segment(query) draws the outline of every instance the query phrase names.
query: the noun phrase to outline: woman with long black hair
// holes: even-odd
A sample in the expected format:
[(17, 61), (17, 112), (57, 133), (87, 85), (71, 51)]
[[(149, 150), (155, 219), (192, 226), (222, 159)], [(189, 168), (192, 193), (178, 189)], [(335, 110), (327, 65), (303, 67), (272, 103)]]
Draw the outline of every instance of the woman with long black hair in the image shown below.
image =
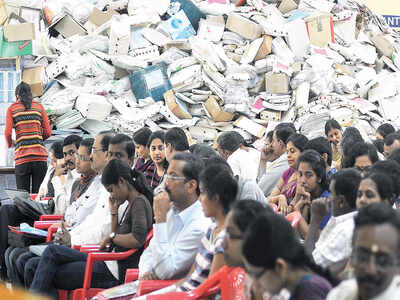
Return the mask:
[(271, 296), (278, 295), (284, 289), (288, 290), (291, 296), (289, 300), (324, 300), (332, 287), (332, 283), (327, 280), (330, 279), (329, 273), (325, 272), (318, 266), (312, 262), (311, 258), (307, 255), (304, 247), (301, 243), (295, 231), (290, 224), (282, 215), (276, 214), (271, 212), (263, 214), (257, 217), (253, 223), (248, 227), (244, 236), (242, 251), (245, 259), (246, 272), (261, 288), (263, 293)]
[[(47, 160), (48, 154), (44, 145), (44, 141), (51, 136), (51, 130), (48, 118), (44, 108), (41, 104), (33, 100), (30, 86), (26, 82), (22, 82), (16, 87), (15, 94), (17, 101), (10, 106), (7, 111), (6, 120), (5, 137), (9, 148), (15, 146), (14, 158), (15, 160), (15, 172), (17, 188), (25, 190), (31, 193), (37, 193), (47, 171)], [(15, 129), (16, 141), (12, 140), (12, 129)]]

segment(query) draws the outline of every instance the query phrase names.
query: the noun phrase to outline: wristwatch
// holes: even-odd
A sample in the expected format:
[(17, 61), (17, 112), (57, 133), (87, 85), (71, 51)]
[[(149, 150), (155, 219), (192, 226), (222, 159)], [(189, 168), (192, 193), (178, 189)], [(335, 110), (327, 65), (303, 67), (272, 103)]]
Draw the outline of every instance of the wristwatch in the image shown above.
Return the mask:
[(109, 234), (111, 235), (109, 237), (111, 241), (112, 242), (116, 235), (116, 234), (117, 233), (113, 232)]

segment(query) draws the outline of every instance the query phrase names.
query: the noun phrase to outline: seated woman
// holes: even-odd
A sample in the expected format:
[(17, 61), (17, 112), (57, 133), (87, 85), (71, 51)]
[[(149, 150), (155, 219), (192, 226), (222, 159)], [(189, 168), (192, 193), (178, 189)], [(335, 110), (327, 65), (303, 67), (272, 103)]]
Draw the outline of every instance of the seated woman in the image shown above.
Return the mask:
[[(124, 281), (124, 276), (127, 268), (137, 268), (139, 259), (142, 252), (146, 237), (152, 227), (153, 219), (149, 198), (152, 198), (152, 193), (148, 187), (144, 177), (141, 173), (131, 169), (128, 165), (120, 160), (113, 159), (106, 166), (102, 175), (102, 184), (110, 192), (111, 233), (101, 244), (101, 250), (114, 249), (117, 253), (131, 249), (138, 248), (139, 250), (125, 260), (119, 261), (95, 262), (93, 266), (92, 281), (91, 287), (106, 288), (119, 284)], [(50, 244), (43, 253), (37, 266), (30, 289), (34, 292), (51, 295), (56, 298), (57, 289), (72, 290), (82, 287), (85, 273), (87, 254), (77, 251), (65, 246)], [(121, 215), (118, 209), (127, 200), (128, 204)], [(31, 261), (27, 262), (26, 269)]]
[(218, 137), (217, 142), (217, 149), (220, 155), (225, 159), (226, 159), (232, 170), (235, 176), (238, 175), (242, 178), (247, 179), (257, 180), (258, 172), (260, 161), (261, 153), (257, 150), (251, 147), (246, 143), (244, 139), (238, 132), (234, 131), (227, 131), (229, 132), (224, 132)]
[(221, 164), (214, 164), (206, 167), (200, 175), (200, 195), (199, 200), (202, 204), (205, 216), (216, 220), (208, 229), (202, 240), (201, 245), (196, 256), (195, 261), (190, 271), (187, 276), (175, 284), (162, 290), (156, 292), (161, 293), (173, 291), (187, 291), (195, 289), (205, 280), (225, 264), (224, 258), (223, 241), (224, 237), (223, 232), (226, 217), (229, 212), (231, 206), (235, 201), (238, 188), (237, 182), (230, 171), (228, 166)]
[(348, 127), (344, 130), (340, 144), (340, 149), (342, 156), (341, 164), (341, 168), (345, 168), (343, 166), (346, 160), (350, 157), (351, 157), (351, 148), (357, 143), (364, 142), (363, 138), (359, 130), (355, 127)]
[(150, 152), (150, 156), (153, 163), (144, 173), (146, 177), (148, 183), (151, 188), (154, 189), (162, 182), (165, 174), (168, 168), (168, 161), (166, 160), (164, 143), (165, 133), (162, 131), (153, 132), (149, 138), (147, 146)]
[(50, 147), (49, 152), (50, 165), (49, 165), (44, 179), (43, 180), (42, 184), (40, 185), (37, 197), (38, 200), (43, 197), (54, 197), (54, 188), (52, 182), (51, 182), (54, 175), (54, 174), (58, 159), (63, 159), (63, 142), (61, 141), (54, 141)]
[(326, 122), (325, 127), (325, 134), (332, 147), (333, 165), (338, 170), (341, 166), (342, 155), (340, 151), (339, 150), (339, 145), (342, 138), (342, 128), (339, 123), (335, 120), (331, 119)]
[(243, 246), (242, 250), (245, 261), (245, 266), (246, 272), (254, 282), (261, 288), (266, 299), (275, 295), (279, 295), (283, 289), (289, 290), (291, 300), (324, 300), (331, 289), (330, 276), (313, 263), (310, 257), (308, 256), (295, 231), (284, 217), (278, 214), (270, 213), (266, 213), (258, 216), (255, 220), (247, 229), (243, 239)]
[(393, 188), (393, 182), (390, 177), (385, 174), (381, 172), (370, 172), (365, 175), (361, 181), (359, 187), (357, 195), (356, 205), (358, 209), (371, 203), (377, 202), (381, 202), (393, 205), (395, 198), (395, 194)]
[(272, 192), (269, 199), (270, 203), (274, 203), (278, 204), (278, 211), (286, 215), (290, 212), (289, 209), (289, 205), (295, 196), (296, 192), (297, 182), (297, 173), (296, 168), (297, 164), (297, 160), (299, 156), (304, 149), (308, 141), (308, 140), (304, 135), (295, 133), (290, 136), (287, 141), (287, 156), (289, 168), (284, 172), (279, 181)]
[(344, 158), (343, 165), (344, 168), (355, 168), (362, 174), (370, 169), (373, 164), (379, 160), (377, 150), (374, 145), (368, 143), (362, 142), (358, 142), (351, 147), (349, 151), (349, 155)]
[[(326, 165), (324, 159), (314, 150), (306, 150), (298, 157), (297, 172), (297, 186), (295, 198), (291, 203), (292, 209), (296, 211), (300, 211), (302, 215), (302, 219), (299, 224), (299, 230), (303, 237), (305, 237), (308, 231), (308, 225), (310, 221), (310, 207), (313, 200), (321, 197), (328, 198), (329, 196), (328, 185), (326, 173)], [(326, 217), (321, 225), (322, 229), (326, 224), (330, 217)]]
[(148, 168), (153, 165), (153, 162), (150, 157), (148, 145), (148, 142), (152, 132), (149, 128), (145, 127), (143, 127), (135, 132), (133, 135), (133, 140), (135, 147), (135, 151), (138, 156), (136, 163), (134, 167), (136, 170), (145, 173)]

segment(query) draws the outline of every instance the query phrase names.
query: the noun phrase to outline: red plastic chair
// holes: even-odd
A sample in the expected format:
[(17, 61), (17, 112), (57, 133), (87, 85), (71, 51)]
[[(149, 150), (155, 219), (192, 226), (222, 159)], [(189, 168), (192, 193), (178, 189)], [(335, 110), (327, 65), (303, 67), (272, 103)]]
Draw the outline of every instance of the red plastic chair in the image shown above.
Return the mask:
[(63, 216), (64, 215), (41, 215), (39, 221), (58, 221), (62, 220)]
[(159, 295), (148, 295), (146, 300), (174, 300), (179, 299), (186, 300), (203, 299), (215, 294), (220, 290), (222, 300), (243, 300), (243, 290), (245, 278), (245, 273), (243, 269), (239, 268), (232, 268), (224, 266), (200, 285), (199, 287), (194, 290), (187, 292), (175, 292)]
[(302, 217), (301, 213), (298, 210), (287, 215), (286, 218), (289, 221), (293, 228), (296, 228), (300, 221)]
[[(83, 288), (72, 290), (71, 300), (83, 300), (92, 298), (104, 289), (98, 288), (90, 288), (92, 276), (93, 263), (96, 261), (100, 261), (121, 260), (125, 259), (135, 253), (139, 249), (132, 249), (127, 251), (118, 253), (100, 252), (90, 252), (87, 259), (84, 279)], [(153, 230), (151, 230), (146, 237), (146, 241), (144, 247), (147, 247), (153, 235)], [(59, 290), (59, 296), (65, 296), (65, 291)], [(81, 250), (85, 248), (85, 245), (81, 246)]]
[(60, 221), (51, 220), (48, 220), (44, 221), (35, 221), (34, 224), (34, 228), (47, 230), (48, 229), (54, 224), (58, 223)]
[(139, 296), (145, 295), (154, 291), (159, 290), (166, 287), (171, 285), (179, 281), (180, 280), (141, 280), (139, 283), (136, 295)]

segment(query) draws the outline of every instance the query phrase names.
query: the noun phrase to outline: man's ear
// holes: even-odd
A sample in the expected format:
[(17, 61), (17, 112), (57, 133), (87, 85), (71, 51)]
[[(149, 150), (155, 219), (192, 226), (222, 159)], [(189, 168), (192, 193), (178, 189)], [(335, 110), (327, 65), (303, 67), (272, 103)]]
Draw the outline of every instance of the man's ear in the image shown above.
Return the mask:
[(195, 179), (191, 179), (193, 180), (190, 180), (186, 182), (186, 186), (187, 188), (189, 193), (196, 193), (196, 191), (198, 187), (198, 183)]
[(284, 278), (288, 277), (287, 276), (288, 268), (288, 266), (285, 260), (281, 258), (277, 258), (276, 262), (275, 263), (275, 271), (284, 282)]
[(347, 206), (348, 206), (348, 204), (344, 195), (338, 195), (339, 201), (339, 208), (343, 208)]

